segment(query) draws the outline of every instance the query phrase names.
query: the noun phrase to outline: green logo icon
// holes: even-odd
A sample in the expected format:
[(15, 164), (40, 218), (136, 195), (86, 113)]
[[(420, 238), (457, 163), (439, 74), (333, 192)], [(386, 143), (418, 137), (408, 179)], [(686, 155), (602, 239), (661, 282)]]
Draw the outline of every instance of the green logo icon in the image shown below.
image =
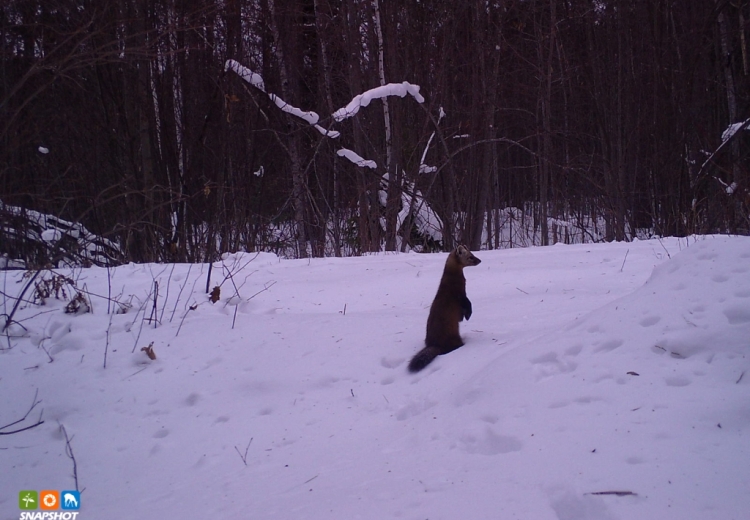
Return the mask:
[(19, 491), (19, 508), (22, 510), (33, 510), (38, 508), (38, 492), (30, 490)]

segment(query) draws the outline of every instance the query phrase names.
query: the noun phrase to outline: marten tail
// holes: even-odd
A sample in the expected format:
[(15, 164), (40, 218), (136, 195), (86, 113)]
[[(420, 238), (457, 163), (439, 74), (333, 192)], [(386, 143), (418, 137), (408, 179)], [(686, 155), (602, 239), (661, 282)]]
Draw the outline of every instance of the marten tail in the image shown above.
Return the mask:
[(439, 349), (434, 346), (426, 346), (413, 357), (409, 364), (408, 368), (410, 372), (415, 373), (423, 369), (437, 357), (440, 353)]

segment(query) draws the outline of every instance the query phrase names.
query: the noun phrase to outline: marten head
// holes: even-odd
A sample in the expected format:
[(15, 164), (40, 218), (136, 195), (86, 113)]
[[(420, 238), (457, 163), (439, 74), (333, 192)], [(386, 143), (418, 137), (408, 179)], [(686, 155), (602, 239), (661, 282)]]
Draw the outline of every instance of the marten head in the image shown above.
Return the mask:
[(472, 266), (477, 266), (482, 261), (474, 255), (465, 245), (460, 245), (454, 250), (453, 254), (456, 258), (461, 267)]

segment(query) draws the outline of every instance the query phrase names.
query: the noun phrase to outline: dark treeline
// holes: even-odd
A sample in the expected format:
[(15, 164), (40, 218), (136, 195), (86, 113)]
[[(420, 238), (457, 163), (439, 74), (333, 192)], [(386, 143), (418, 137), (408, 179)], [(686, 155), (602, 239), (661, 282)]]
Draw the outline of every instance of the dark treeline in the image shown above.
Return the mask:
[[(0, 201), (84, 224), (94, 232), (119, 243), (127, 259), (135, 261), (204, 261), (224, 251), (264, 249), (295, 256), (348, 254), (413, 247), (449, 248), (460, 240), (474, 249), (503, 247), (501, 215), (528, 217), (542, 244), (564, 239), (565, 223), (582, 227), (590, 240), (628, 240), (640, 234), (749, 233), (750, 133), (741, 129), (723, 142), (725, 128), (750, 118), (750, 58), (747, 47), (750, 2), (743, 0), (420, 0), (5, 0), (0, 8)], [(383, 84), (405, 82), (420, 86), (424, 104), (409, 96), (375, 100), (355, 116), (336, 123), (330, 116), (356, 95)], [(265, 88), (293, 106), (319, 113), (321, 126), (341, 133), (335, 140), (277, 107), (267, 95), (224, 67), (231, 58), (263, 77)], [(442, 222), (442, 237), (430, 236), (414, 223), (421, 204), (432, 209)], [(360, 167), (335, 153), (344, 147), (377, 164), (375, 169)]]

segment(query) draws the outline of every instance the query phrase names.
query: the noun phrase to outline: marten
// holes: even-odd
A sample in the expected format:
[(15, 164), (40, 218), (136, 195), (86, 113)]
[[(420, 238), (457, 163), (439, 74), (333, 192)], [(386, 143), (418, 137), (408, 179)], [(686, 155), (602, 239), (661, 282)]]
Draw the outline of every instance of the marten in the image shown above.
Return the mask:
[(468, 320), (472, 313), (472, 305), (466, 294), (465, 288), (466, 282), (462, 269), (467, 266), (477, 266), (481, 261), (466, 246), (461, 245), (449, 254), (437, 292), (430, 309), (426, 329), (425, 347), (414, 356), (410, 362), (408, 368), (410, 372), (417, 372), (423, 369), (439, 355), (446, 354), (460, 347), (464, 344), (459, 334), (459, 322), (464, 319)]

